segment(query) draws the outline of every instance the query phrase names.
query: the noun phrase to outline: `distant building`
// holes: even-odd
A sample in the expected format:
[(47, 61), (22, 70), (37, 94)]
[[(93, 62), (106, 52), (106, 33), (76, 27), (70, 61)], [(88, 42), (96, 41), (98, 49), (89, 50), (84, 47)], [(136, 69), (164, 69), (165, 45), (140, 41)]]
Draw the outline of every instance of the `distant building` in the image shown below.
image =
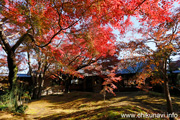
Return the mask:
[[(19, 80), (19, 82), (25, 82), (29, 84), (31, 84), (28, 82), (31, 82), (31, 75), (25, 74), (17, 74), (17, 80)], [(8, 86), (9, 83), (8, 78), (8, 74), (0, 74), (0, 88), (1, 90), (3, 86)]]

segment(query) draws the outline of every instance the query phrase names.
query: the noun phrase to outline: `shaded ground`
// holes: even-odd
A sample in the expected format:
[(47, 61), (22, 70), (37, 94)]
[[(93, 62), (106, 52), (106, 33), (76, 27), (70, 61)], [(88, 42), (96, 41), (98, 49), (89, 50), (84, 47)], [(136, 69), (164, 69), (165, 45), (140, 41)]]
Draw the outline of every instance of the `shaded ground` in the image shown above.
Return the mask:
[[(67, 120), (102, 120), (102, 119), (106, 120), (121, 119), (128, 120), (138, 119), (136, 118), (122, 118), (122, 113), (128, 114), (132, 113), (130, 114), (146, 113), (150, 114), (155, 113), (160, 113), (164, 114), (166, 111), (165, 99), (160, 95), (156, 93), (134, 92), (127, 92), (117, 93), (117, 96), (114, 97), (113, 95), (108, 95), (106, 101), (103, 101), (103, 96), (97, 93), (79, 92), (73, 92), (68, 94), (60, 95), (48, 96), (42, 97), (42, 99), (41, 100), (33, 101), (32, 102), (28, 104), (28, 108), (25, 113), (25, 115), (19, 116), (10, 114), (3, 112), (0, 113), (0, 120)], [(179, 114), (180, 117), (180, 98), (174, 97), (172, 97), (174, 108), (174, 112)]]

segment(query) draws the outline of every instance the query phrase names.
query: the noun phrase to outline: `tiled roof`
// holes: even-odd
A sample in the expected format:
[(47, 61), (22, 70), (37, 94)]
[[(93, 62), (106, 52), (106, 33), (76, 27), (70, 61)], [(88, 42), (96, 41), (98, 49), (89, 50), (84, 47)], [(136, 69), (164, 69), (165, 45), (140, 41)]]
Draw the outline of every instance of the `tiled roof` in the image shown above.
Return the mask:
[(180, 70), (174, 70), (176, 71), (172, 71), (172, 73), (180, 73)]
[(130, 66), (126, 68), (128, 69), (122, 69), (117, 71), (116, 74), (129, 74), (138, 73), (143, 71), (143, 66), (146, 64), (142, 62), (137, 63), (135, 66)]
[(31, 77), (31, 75), (25, 74), (17, 74), (18, 77)]
[[(17, 74), (17, 77), (31, 77), (31, 75), (25, 74)], [(0, 74), (1, 77), (7, 77), (9, 75), (7, 74)]]

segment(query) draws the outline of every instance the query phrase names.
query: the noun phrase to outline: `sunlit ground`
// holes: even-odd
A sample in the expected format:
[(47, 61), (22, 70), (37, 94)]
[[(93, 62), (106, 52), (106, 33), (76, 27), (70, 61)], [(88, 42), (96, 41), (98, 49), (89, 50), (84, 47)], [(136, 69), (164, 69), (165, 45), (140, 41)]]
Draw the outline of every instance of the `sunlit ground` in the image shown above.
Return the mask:
[[(117, 97), (110, 94), (108, 94), (106, 99), (107, 100), (103, 101), (103, 97), (102, 95), (98, 93), (80, 92), (74, 92), (62, 95), (54, 95), (44, 96), (41, 100), (33, 101), (32, 102), (28, 104), (28, 108), (25, 113), (25, 115), (16, 115), (8, 114), (4, 112), (0, 113), (0, 120), (25, 120), (35, 120), (33, 119), (40, 120), (95, 120), (119, 120), (117, 119), (123, 120), (121, 119), (128, 120), (128, 119), (132, 120), (136, 118), (123, 118), (120, 116), (124, 113), (129, 114), (136, 114), (141, 113), (145, 114), (160, 113), (162, 114), (166, 112), (166, 102), (162, 95), (161, 95), (157, 93), (148, 93), (140, 91), (138, 92), (128, 92), (116, 93)], [(180, 115), (180, 98), (176, 97), (172, 97), (173, 104), (174, 108), (174, 112)], [(152, 120), (152, 117), (151, 119), (148, 120)]]

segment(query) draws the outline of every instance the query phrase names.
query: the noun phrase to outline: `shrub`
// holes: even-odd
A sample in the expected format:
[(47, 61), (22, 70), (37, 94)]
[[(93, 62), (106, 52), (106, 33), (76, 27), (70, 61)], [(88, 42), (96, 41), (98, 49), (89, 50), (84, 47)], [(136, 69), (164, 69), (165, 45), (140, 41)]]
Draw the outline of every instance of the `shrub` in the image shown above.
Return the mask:
[(24, 105), (24, 102), (27, 102), (25, 101), (30, 99), (30, 95), (29, 97), (28, 92), (22, 91), (22, 89), (18, 88), (16, 91), (16, 95), (14, 91), (6, 91), (6, 93), (4, 95), (0, 96), (0, 110), (4, 111), (8, 111), (16, 113), (24, 113), (27, 107), (28, 106)]

